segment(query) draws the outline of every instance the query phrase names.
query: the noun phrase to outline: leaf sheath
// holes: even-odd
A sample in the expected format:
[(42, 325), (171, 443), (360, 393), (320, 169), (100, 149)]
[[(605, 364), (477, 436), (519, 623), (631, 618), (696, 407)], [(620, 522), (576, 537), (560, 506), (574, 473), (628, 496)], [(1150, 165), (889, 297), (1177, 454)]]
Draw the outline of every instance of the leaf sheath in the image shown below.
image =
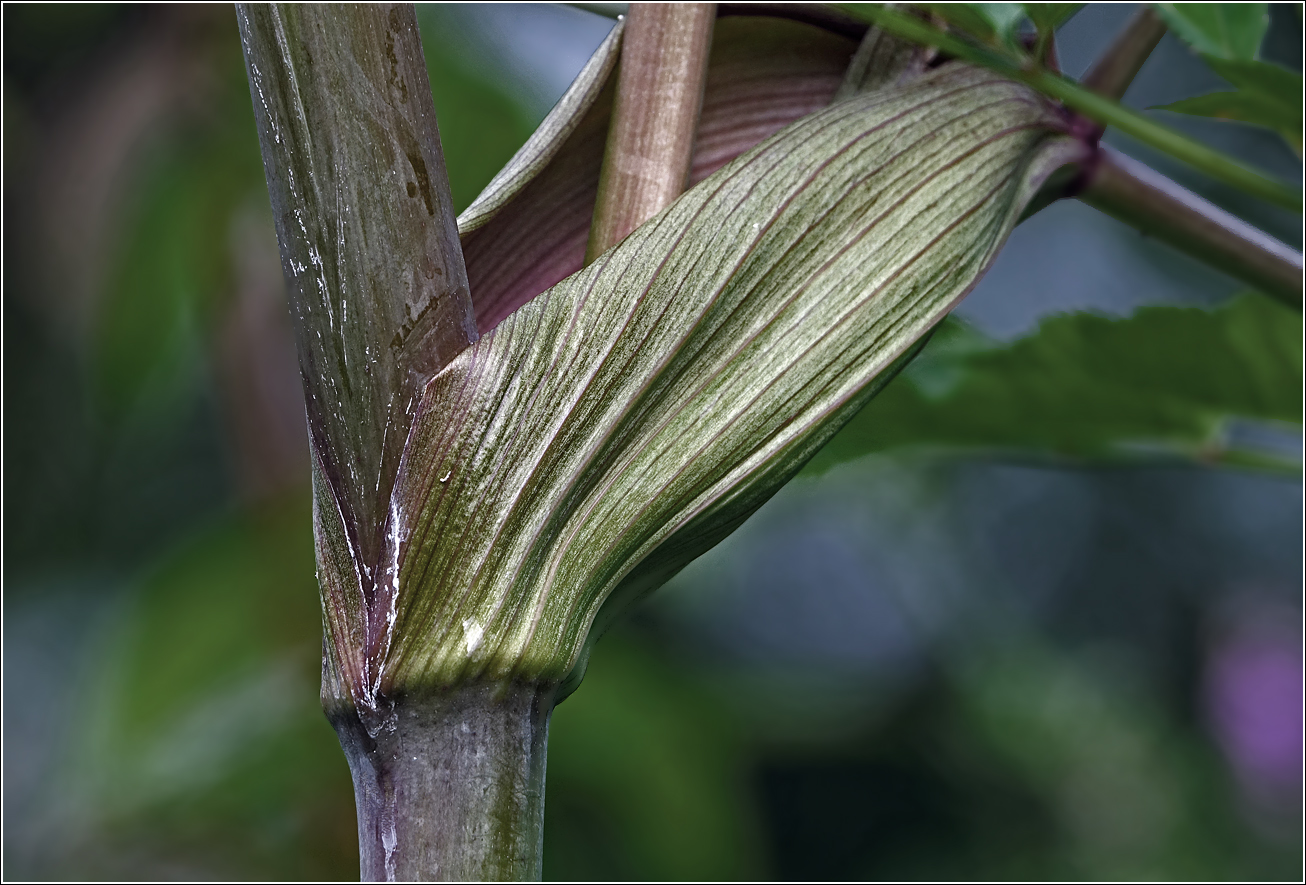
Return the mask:
[(848, 100), (794, 124), (713, 175), (590, 267), (525, 305), (458, 358), (427, 387), (396, 487), (391, 555), (399, 586), (392, 644), (374, 672), (378, 693), (428, 691), (476, 680), (575, 683), (596, 618), (608, 597), (620, 603), (662, 581), (753, 512), (862, 403), (873, 383), (974, 285), (1044, 176), (1066, 162), (1083, 159), (1081, 144), (1057, 136), (1062, 117), (1025, 87), (975, 69), (950, 64), (901, 89)]

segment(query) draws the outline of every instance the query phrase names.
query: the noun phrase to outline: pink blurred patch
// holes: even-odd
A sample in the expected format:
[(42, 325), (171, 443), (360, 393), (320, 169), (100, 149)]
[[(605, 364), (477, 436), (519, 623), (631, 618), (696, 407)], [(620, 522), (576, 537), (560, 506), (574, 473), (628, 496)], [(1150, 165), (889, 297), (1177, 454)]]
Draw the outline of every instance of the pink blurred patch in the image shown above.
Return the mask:
[(1303, 652), (1300, 634), (1294, 629), (1300, 618), (1274, 619), (1261, 612), (1259, 617), (1248, 619), (1214, 647), (1207, 668), (1204, 700), (1212, 730), (1240, 780), (1253, 799), (1272, 802), (1299, 797), (1303, 774)]

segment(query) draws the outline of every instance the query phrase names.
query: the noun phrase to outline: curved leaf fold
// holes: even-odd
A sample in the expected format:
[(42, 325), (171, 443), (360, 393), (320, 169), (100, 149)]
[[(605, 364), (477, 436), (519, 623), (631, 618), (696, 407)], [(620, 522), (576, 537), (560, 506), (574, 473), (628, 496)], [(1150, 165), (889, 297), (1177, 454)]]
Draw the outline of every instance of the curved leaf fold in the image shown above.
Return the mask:
[[(378, 586), (390, 589), (363, 615), (346, 605), (326, 607), (336, 664), (358, 703), (480, 679), (575, 682), (599, 614), (658, 584), (735, 527), (774, 492), (860, 406), (892, 367), (975, 284), (1046, 174), (1080, 155), (1056, 111), (1028, 88), (986, 72), (953, 63), (902, 87), (853, 98), (806, 117), (720, 169), (591, 265), (518, 309), (438, 374), (424, 390), (391, 500)], [(347, 573), (323, 579), (324, 589), (353, 580)], [(343, 566), (338, 544), (323, 569)]]
[[(530, 140), (457, 221), (479, 330), (486, 332), (532, 298), (583, 267), (614, 94), (623, 25), (619, 22)], [(827, 105), (836, 92), (856, 45), (853, 40), (813, 25), (765, 16), (730, 16), (716, 23), (689, 181), (694, 184), (784, 126)]]

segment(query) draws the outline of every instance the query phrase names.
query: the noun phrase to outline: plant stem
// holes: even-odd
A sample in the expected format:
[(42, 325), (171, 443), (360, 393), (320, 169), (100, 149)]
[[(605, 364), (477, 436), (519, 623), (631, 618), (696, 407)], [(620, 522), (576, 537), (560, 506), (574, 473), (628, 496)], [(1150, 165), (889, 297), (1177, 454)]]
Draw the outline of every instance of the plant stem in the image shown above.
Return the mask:
[(1129, 86), (1166, 31), (1165, 22), (1148, 6), (1144, 6), (1133, 15), (1111, 45), (1081, 80), (1081, 85), (1087, 89), (1117, 101), (1121, 99)]
[[(847, 14), (831, 5), (818, 3), (782, 3), (759, 2), (755, 3), (717, 3), (717, 18), (734, 16), (779, 18), (811, 25), (859, 42), (868, 31), (868, 25), (861, 19)], [(598, 15), (613, 19), (619, 18), (630, 4), (619, 3), (597, 3), (569, 2), (565, 4)]]
[(410, 423), (425, 382), (478, 337), (415, 13), (411, 5), (239, 4), (236, 10), (303, 378), (310, 440), (322, 462), (363, 568), (370, 568), (380, 555), (386, 507)]
[(1300, 311), (1303, 303), (1303, 255), (1180, 186), (1142, 164), (1102, 146), (1078, 196), (1088, 204), (1197, 259), (1251, 285)]
[[(319, 498), (339, 508), (341, 537), (318, 535), (319, 576), (351, 575), (352, 585), (322, 577), (327, 627), (323, 697), (351, 766), (357, 796), (362, 876), (367, 879), (539, 879), (541, 871), (545, 745), (554, 689), (520, 685), (463, 687), (435, 695), (398, 694), (361, 717), (356, 701), (369, 681), (365, 626), (386, 616), (384, 589), (372, 582), (380, 559), (388, 501), (422, 386), (477, 335), (415, 13), (411, 5), (239, 5), (237, 13), (305, 383), (311, 445), (329, 488)], [(347, 564), (332, 562), (332, 549), (343, 549)]]
[(363, 881), (536, 881), (541, 878), (547, 729), (553, 702), (553, 688), (511, 684), (467, 686), (429, 697), (398, 699), (389, 719), (371, 736), (351, 710), (331, 716), (354, 776)]
[(632, 3), (624, 34), (617, 89), (586, 258), (586, 264), (622, 240), (630, 232), (675, 200), (684, 190), (689, 172), (695, 133), (704, 89), (712, 31), (716, 13), (715, 4), (668, 4)]

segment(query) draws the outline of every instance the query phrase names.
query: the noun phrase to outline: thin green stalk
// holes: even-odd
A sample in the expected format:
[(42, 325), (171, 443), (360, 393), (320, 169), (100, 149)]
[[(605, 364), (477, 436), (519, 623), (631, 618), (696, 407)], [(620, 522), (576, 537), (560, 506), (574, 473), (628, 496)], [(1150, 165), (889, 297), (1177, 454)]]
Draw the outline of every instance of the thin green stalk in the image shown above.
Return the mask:
[(586, 258), (587, 263), (625, 238), (630, 232), (675, 200), (683, 191), (687, 183), (699, 113), (701, 106), (716, 8), (715, 4), (666, 4), (632, 3), (625, 28), (617, 89)]
[(1280, 206), (1300, 213), (1302, 209), (1302, 195), (1300, 189), (1262, 175), (1238, 161), (1175, 130), (1147, 119), (1062, 77), (1044, 71), (1026, 74), (1022, 78), (1036, 89), (1062, 101), (1065, 105), (1104, 125), (1110, 125), (1148, 145), (1163, 151), (1219, 180)]
[(1151, 120), (1060, 75), (1041, 69), (1023, 67), (1014, 60), (941, 31), (913, 17), (874, 5), (850, 4), (848, 9), (890, 32), (907, 39), (935, 46), (954, 57), (988, 68), (1025, 83), (1103, 126), (1109, 125), (1222, 181), (1275, 204), (1298, 212), (1302, 212), (1302, 195), (1300, 189), (1263, 175), (1238, 161), (1175, 130)]

